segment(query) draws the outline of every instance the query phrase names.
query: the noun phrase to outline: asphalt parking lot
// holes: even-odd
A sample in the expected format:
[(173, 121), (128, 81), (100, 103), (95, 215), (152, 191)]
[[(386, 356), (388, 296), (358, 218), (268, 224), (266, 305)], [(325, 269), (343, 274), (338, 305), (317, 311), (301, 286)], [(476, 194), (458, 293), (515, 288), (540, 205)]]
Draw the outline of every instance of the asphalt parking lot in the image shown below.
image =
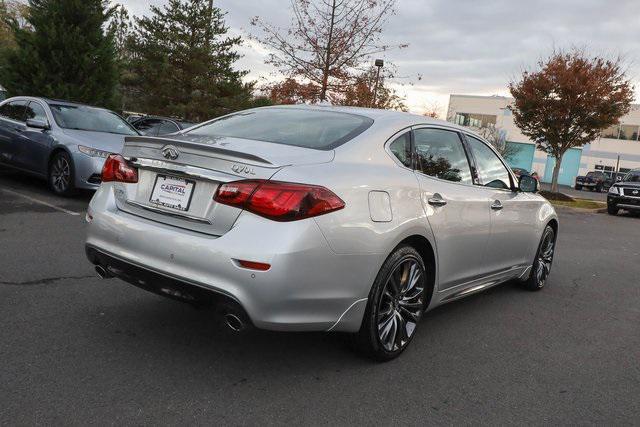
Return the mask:
[(52, 197), (41, 182), (15, 173), (0, 172), (0, 425), (55, 424), (326, 424), (587, 424), (628, 425), (640, 423), (640, 218), (560, 210), (561, 223), (556, 260), (546, 289), (537, 293), (527, 292), (510, 283), (434, 310), (425, 317), (410, 348), (400, 358), (385, 364), (375, 364), (352, 354), (338, 334), (254, 332), (243, 336), (231, 336), (214, 321), (210, 312), (158, 297), (116, 280), (100, 281), (84, 257), (84, 212), (90, 193), (69, 200)]

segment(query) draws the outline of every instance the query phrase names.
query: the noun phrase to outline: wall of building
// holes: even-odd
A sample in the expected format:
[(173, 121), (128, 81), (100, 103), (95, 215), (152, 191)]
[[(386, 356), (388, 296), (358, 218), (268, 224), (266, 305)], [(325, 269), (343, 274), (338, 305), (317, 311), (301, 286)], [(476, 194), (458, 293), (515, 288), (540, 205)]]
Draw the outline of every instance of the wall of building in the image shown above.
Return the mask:
[[(454, 122), (463, 120), (461, 113), (473, 115), (495, 116), (495, 126), (504, 132), (507, 143), (522, 148), (509, 162), (514, 167), (519, 167), (537, 172), (543, 181), (550, 180), (551, 174), (550, 168), (555, 164), (555, 160), (542, 151), (535, 149), (535, 144), (522, 134), (513, 121), (512, 113), (507, 107), (513, 102), (513, 98), (498, 96), (452, 95), (450, 99), (446, 120)], [(566, 184), (571, 185), (576, 175), (582, 175), (591, 170), (598, 169), (612, 170), (640, 168), (640, 141), (637, 140), (640, 134), (640, 106), (634, 105), (629, 113), (620, 120), (624, 132), (618, 132), (618, 137), (636, 138), (636, 140), (609, 138), (601, 138), (581, 148), (573, 150), (561, 167), (561, 181)], [(611, 135), (616, 132), (607, 132)]]

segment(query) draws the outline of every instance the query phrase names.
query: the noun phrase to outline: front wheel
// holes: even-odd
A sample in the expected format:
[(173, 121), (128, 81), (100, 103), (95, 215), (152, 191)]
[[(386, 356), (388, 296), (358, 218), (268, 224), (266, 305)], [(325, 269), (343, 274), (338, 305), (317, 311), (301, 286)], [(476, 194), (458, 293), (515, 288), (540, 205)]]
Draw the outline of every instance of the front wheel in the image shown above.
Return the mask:
[(61, 151), (61, 152), (56, 153), (50, 162), (48, 180), (51, 190), (55, 193), (62, 196), (71, 196), (75, 194), (74, 177), (74, 172), (73, 163), (69, 155), (65, 152)]
[(556, 238), (554, 229), (551, 226), (547, 225), (542, 235), (533, 265), (531, 273), (528, 279), (523, 284), (524, 288), (532, 291), (536, 291), (543, 288), (550, 273), (551, 267), (553, 262), (553, 258), (555, 250), (555, 242)]
[(379, 361), (387, 361), (396, 357), (406, 349), (414, 335), (416, 328), (425, 308), (425, 291), (427, 282), (424, 262), (418, 252), (412, 246), (401, 246), (388, 257), (377, 276), (369, 296), (367, 307), (360, 331), (353, 336), (353, 342), (357, 350), (369, 357)]
[(619, 210), (615, 205), (609, 205), (608, 204), (607, 209), (608, 214), (613, 215), (617, 215)]
[(580, 185), (575, 185), (575, 190), (581, 191), (582, 190), (582, 186)]

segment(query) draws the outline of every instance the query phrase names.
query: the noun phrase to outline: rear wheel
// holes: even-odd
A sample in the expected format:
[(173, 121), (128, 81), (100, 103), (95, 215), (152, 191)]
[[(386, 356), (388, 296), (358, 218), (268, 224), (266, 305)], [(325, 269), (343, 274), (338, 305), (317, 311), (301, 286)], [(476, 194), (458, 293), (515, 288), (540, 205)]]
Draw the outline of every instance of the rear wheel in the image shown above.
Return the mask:
[(48, 181), (51, 189), (54, 193), (63, 196), (70, 196), (75, 194), (74, 177), (74, 170), (72, 161), (69, 155), (65, 151), (57, 152), (50, 161)]
[(532, 291), (536, 291), (543, 288), (549, 275), (553, 260), (555, 249), (555, 240), (556, 238), (554, 229), (548, 225), (544, 230), (532, 268), (530, 276), (523, 284), (525, 288)]
[(412, 246), (401, 246), (388, 257), (377, 276), (369, 296), (366, 312), (359, 332), (353, 335), (353, 339), (356, 349), (365, 355), (379, 361), (387, 361), (396, 357), (404, 351), (414, 336), (416, 328), (425, 308), (425, 290), (427, 281), (424, 262), (418, 252)]

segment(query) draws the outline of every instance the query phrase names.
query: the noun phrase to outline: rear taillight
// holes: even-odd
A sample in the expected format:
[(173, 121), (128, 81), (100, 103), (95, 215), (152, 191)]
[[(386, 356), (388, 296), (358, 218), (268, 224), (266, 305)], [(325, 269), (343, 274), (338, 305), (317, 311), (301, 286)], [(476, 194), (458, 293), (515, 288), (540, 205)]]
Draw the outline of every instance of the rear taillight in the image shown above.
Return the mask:
[(320, 215), (341, 209), (345, 206), (344, 202), (336, 195), (326, 188), (319, 186), (263, 180), (246, 180), (223, 184), (218, 189), (214, 197), (216, 202), (244, 209), (261, 216), (277, 221), (293, 221)]
[(104, 182), (117, 181), (115, 182), (138, 183), (138, 176), (137, 169), (127, 164), (126, 160), (120, 154), (110, 154), (107, 158), (104, 164), (101, 175), (101, 181)]

